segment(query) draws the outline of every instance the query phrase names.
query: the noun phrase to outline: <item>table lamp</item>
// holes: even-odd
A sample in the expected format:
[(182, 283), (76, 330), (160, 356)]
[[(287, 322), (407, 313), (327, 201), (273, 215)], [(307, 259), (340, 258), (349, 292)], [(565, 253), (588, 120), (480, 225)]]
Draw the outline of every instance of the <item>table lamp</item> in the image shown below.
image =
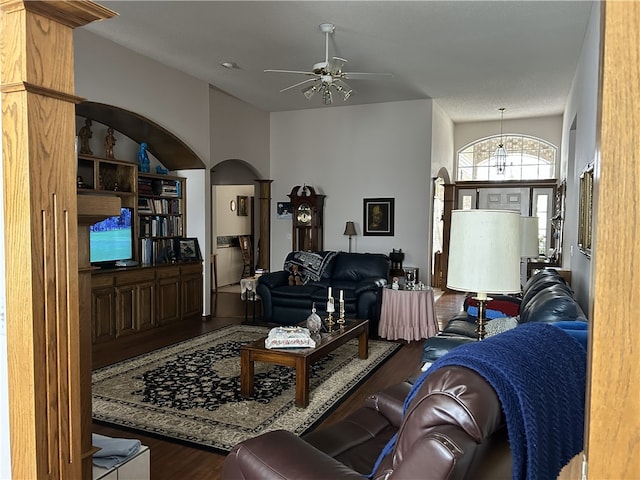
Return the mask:
[(348, 252), (351, 253), (352, 249), (351, 248), (352, 236), (358, 235), (357, 234), (354, 222), (352, 221), (347, 221), (346, 224), (345, 228), (344, 235), (348, 235), (349, 239), (349, 248)]
[(485, 337), (486, 305), (489, 300), (488, 293), (503, 294), (520, 292), (520, 215), (518, 211), (495, 210), (456, 210), (452, 212), (447, 281), (447, 287), (453, 290), (476, 293), (475, 299), (478, 303), (478, 315), (476, 333), (479, 341)]

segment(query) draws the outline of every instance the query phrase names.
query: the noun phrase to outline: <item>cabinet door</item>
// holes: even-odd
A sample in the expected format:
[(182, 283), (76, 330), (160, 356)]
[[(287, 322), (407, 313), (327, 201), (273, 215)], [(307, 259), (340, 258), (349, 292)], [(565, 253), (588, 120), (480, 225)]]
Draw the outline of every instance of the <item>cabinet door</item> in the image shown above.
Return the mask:
[(180, 320), (180, 292), (181, 294), (179, 268), (162, 271), (162, 273), (158, 272), (159, 277), (157, 283), (158, 293), (157, 297), (158, 319), (159, 325), (163, 325), (178, 321)]
[(155, 316), (155, 279), (137, 284), (136, 293), (137, 316), (136, 323), (136, 330), (141, 331), (155, 327), (157, 323)]
[(111, 285), (106, 287), (97, 287), (92, 289), (92, 342), (95, 344), (115, 340), (115, 290)]
[(199, 317), (202, 315), (202, 268), (199, 264), (197, 268), (188, 269), (184, 269), (181, 278), (181, 310), (182, 318)]
[(116, 319), (116, 338), (134, 333), (135, 332), (136, 314), (136, 285), (124, 285), (116, 288), (116, 298), (117, 302)]

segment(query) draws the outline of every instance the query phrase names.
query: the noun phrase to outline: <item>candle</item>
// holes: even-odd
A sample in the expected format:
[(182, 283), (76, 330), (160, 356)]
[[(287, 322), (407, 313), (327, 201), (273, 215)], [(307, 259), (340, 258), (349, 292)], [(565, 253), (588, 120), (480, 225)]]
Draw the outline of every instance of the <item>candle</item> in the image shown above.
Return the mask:
[(340, 290), (340, 295), (339, 297), (340, 301), (343, 301), (343, 290)]
[(332, 296), (332, 287), (328, 287), (328, 298), (331, 298)]
[(327, 313), (333, 313), (335, 310), (334, 303), (334, 299), (331, 297), (330, 297), (327, 303), (327, 307), (326, 309)]

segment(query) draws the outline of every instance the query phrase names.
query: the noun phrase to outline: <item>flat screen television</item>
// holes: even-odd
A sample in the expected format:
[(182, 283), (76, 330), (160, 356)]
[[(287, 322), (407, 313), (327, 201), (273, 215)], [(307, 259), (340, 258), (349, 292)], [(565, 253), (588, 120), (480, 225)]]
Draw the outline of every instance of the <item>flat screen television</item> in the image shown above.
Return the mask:
[(107, 218), (91, 226), (90, 227), (90, 262), (94, 265), (104, 267), (115, 266), (116, 262), (123, 261), (132, 261), (134, 254), (134, 240), (132, 224), (133, 218), (133, 209), (128, 207), (122, 207), (120, 215)]

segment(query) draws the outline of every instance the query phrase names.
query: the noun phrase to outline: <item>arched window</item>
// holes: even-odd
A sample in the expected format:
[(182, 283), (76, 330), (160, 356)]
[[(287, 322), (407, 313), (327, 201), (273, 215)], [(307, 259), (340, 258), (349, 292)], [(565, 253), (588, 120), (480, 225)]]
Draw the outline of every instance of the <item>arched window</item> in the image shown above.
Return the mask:
[[(482, 181), (531, 180), (552, 179), (556, 178), (556, 169), (557, 147), (540, 139), (524, 135), (509, 134), (492, 136), (471, 143), (459, 150), (457, 162), (457, 181)], [(495, 153), (500, 143), (502, 137), (507, 154), (506, 164), (503, 169), (499, 168)]]

